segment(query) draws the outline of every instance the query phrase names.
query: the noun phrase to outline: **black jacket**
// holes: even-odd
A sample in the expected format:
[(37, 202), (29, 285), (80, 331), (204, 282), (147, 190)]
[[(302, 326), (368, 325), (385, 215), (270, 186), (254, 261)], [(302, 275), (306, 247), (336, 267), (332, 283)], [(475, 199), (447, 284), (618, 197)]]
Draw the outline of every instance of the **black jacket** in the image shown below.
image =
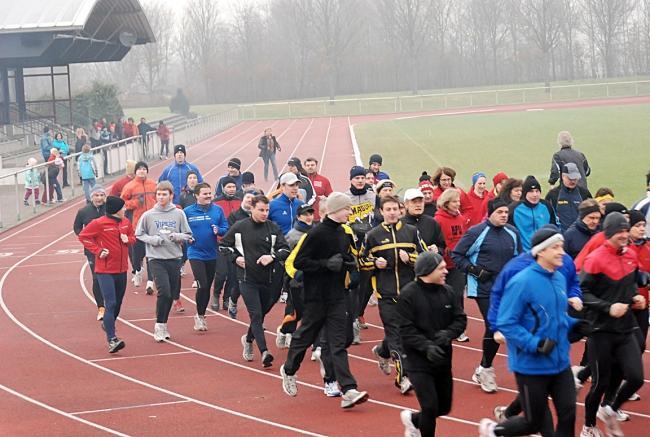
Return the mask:
[(424, 214), (429, 216), (434, 217), (437, 210), (437, 207), (435, 202), (431, 202), (433, 203), (425, 203), (424, 208)]
[(426, 214), (426, 212), (419, 216), (412, 216), (407, 213), (403, 220), (407, 224), (415, 226), (418, 230), (420, 234), (420, 238), (429, 246), (435, 245), (438, 249), (439, 253), (443, 253), (446, 246), (443, 233), (439, 224), (433, 217)]
[[(92, 203), (88, 203), (87, 205), (78, 210), (77, 214), (75, 218), (73, 226), (73, 230), (76, 235), (79, 235), (83, 228), (89, 224), (93, 220), (97, 218), (101, 217), (105, 215), (105, 205), (101, 205), (100, 207), (95, 207)], [(85, 249), (84, 248), (84, 252), (87, 256), (93, 254)]]
[(351, 230), (347, 230), (340, 224), (326, 217), (321, 224), (314, 226), (298, 244), (295, 249), (296, 253), (293, 265), (296, 269), (303, 272), (304, 294), (304, 303), (313, 302), (323, 303), (337, 301), (345, 298), (346, 282), (346, 276), (349, 269), (344, 268), (339, 272), (333, 272), (326, 268), (326, 261), (335, 254), (341, 254), (345, 262), (351, 262), (356, 261), (355, 254), (355, 241)]
[(466, 329), (467, 319), (462, 307), (461, 297), (448, 285), (427, 284), (417, 280), (405, 285), (397, 301), (397, 310), (400, 316), (400, 327), (399, 331), (405, 358), (404, 364), (407, 371), (425, 371), (436, 370), (435, 366), (426, 358), (426, 349), (432, 345), (437, 345), (443, 348), (447, 353), (445, 368), (451, 368), (452, 350), (451, 341), (459, 336)]
[(544, 199), (549, 202), (553, 208), (556, 216), (561, 226), (562, 231), (565, 232), (575, 221), (579, 217), (578, 208), (579, 205), (584, 199), (593, 198), (589, 190), (578, 185), (575, 189), (570, 190), (561, 183), (549, 191)]
[(561, 177), (562, 169), (565, 164), (570, 163), (575, 163), (581, 175), (581, 178), (578, 183), (581, 187), (587, 188), (587, 182), (586, 178), (590, 175), (591, 170), (586, 157), (583, 153), (571, 147), (563, 147), (557, 152), (553, 154), (550, 172), (548, 183), (553, 186)]
[[(237, 257), (243, 256), (245, 260), (245, 266), (244, 270), (236, 264), (237, 276), (239, 280), (256, 284), (265, 285), (273, 283), (281, 277), (284, 270), (280, 262), (285, 260), (289, 254), (289, 248), (279, 227), (273, 222), (269, 220), (262, 223), (256, 222), (251, 218), (247, 218), (236, 223), (230, 228), (220, 243), (220, 249), (228, 254), (234, 264)], [(262, 255), (274, 255), (275, 261), (265, 267), (256, 262)]]
[(248, 212), (244, 210), (240, 207), (240, 208), (234, 211), (230, 214), (228, 218), (228, 222), (229, 226), (233, 225), (237, 222), (244, 219), (248, 218), (252, 215)]
[[(389, 225), (384, 222), (374, 228), (367, 233), (360, 250), (361, 270), (372, 270), (376, 283), (372, 285), (380, 298), (394, 299), (399, 295), (401, 287), (415, 279), (413, 267), (418, 254), (429, 249), (421, 239), (417, 227), (400, 222), (394, 225)], [(409, 254), (409, 261), (406, 265), (397, 254), (401, 248)], [(387, 261), (387, 267), (383, 269), (376, 268), (375, 260), (381, 257)]]
[(598, 229), (593, 231), (588, 228), (582, 220), (578, 219), (567, 230), (564, 234), (564, 246), (565, 252), (575, 259), (582, 249), (594, 234), (598, 232)]

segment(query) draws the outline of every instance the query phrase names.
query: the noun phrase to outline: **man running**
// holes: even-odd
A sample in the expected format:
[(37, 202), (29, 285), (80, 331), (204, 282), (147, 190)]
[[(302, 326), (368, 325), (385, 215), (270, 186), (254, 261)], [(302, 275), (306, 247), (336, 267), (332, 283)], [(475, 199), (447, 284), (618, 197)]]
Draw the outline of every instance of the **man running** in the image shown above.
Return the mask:
[(173, 190), (173, 200), (175, 204), (180, 204), (182, 189), (185, 185), (187, 178), (187, 172), (193, 171), (197, 174), (199, 183), (203, 182), (202, 176), (199, 170), (195, 165), (191, 164), (186, 161), (186, 147), (182, 144), (177, 144), (173, 149), (175, 161), (168, 165), (162, 172), (157, 182), (168, 181), (172, 184)]

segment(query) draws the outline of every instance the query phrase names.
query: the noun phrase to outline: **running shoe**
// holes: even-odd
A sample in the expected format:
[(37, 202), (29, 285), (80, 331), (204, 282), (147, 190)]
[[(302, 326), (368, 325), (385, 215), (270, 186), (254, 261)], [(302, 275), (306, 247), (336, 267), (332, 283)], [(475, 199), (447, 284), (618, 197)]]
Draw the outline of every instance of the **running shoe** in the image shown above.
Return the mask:
[(498, 387), (496, 381), (496, 377), (495, 372), (493, 367), (485, 368), (478, 366), (472, 376), (472, 380), (476, 383), (479, 384), (482, 390), (487, 393), (493, 393), (497, 391)]
[(334, 382), (324, 383), (324, 394), (329, 397), (339, 397), (341, 396), (341, 392), (337, 382), (333, 381)]
[(616, 417), (619, 422), (625, 422), (630, 420), (630, 415), (622, 410), (621, 409), (617, 409), (619, 410), (616, 410)]
[(277, 334), (275, 343), (278, 349), (283, 349), (287, 348), (286, 339), (287, 341), (287, 334), (282, 333), (281, 331), (281, 327), (276, 328), (276, 334)]
[(160, 342), (164, 341), (165, 339), (164, 323), (155, 323), (154, 328), (153, 336), (155, 341)]
[(402, 376), (399, 382), (396, 379), (395, 384), (398, 389), (399, 389), (401, 394), (405, 395), (413, 389), (413, 385), (412, 384), (407, 376)]
[(141, 270), (135, 271), (132, 278), (132, 282), (135, 287), (140, 287), (142, 280), (142, 274)]
[(280, 368), (280, 374), (282, 377), (282, 383), (283, 391), (288, 395), (294, 397), (297, 395), (297, 383), (295, 375), (286, 375), (283, 364)]
[(228, 301), (228, 313), (231, 319), (236, 319), (237, 317), (237, 305), (233, 302), (231, 298), (229, 298)]
[(496, 406), (494, 409), (494, 414), (496, 421), (500, 423), (506, 420), (507, 419), (506, 414), (507, 406)]
[(147, 281), (146, 288), (146, 294), (148, 295), (152, 295), (154, 292), (154, 282), (152, 281)]
[(377, 298), (376, 297), (373, 293), (369, 299), (368, 304), (370, 306), (377, 306), (378, 304)]
[(379, 354), (379, 346), (377, 345), (372, 348), (372, 352), (375, 357), (376, 357), (378, 366), (381, 372), (386, 375), (391, 375), (390, 359), (382, 357)]
[(641, 400), (641, 396), (637, 393), (635, 393), (631, 395), (628, 400), (631, 401), (639, 401)]
[(211, 300), (210, 306), (213, 311), (219, 311), (220, 309), (219, 298), (218, 294), (217, 296), (213, 296)]
[(198, 281), (194, 280), (192, 283), (191, 288), (198, 288)]
[(497, 423), (489, 419), (485, 418), (480, 420), (479, 427), (479, 437), (496, 437), (494, 430), (497, 425)]
[(400, 418), (402, 423), (404, 427), (404, 437), (420, 437), (421, 435), (420, 431), (416, 428), (412, 420), (412, 412), (409, 410), (402, 410), (400, 413)]
[(319, 372), (321, 376), (321, 378), (326, 378), (327, 374), (324, 363), (322, 359), (322, 355), (320, 347), (318, 349), (317, 347), (318, 353), (316, 356), (316, 360), (314, 360), (318, 363), (319, 367)]
[(115, 353), (117, 352), (125, 347), (125, 342), (122, 340), (115, 337), (109, 341), (109, 353)]
[(580, 437), (605, 437), (602, 433), (596, 426), (592, 427), (583, 426), (582, 431), (581, 429)]
[(464, 332), (460, 334), (460, 335), (456, 340), (456, 341), (461, 342), (469, 342), (470, 338), (467, 336), (465, 332)]
[(254, 357), (253, 347), (253, 343), (247, 341), (247, 336), (245, 333), (241, 338), (241, 343), (243, 347), (243, 350), (242, 355), (245, 361), (253, 361)]
[(623, 437), (624, 435), (620, 427), (619, 422), (617, 419), (617, 413), (608, 405), (604, 406), (599, 406), (597, 413), (597, 418), (604, 422), (605, 426), (605, 432), (608, 437)]
[(206, 322), (205, 316), (201, 316), (197, 314), (194, 317), (194, 330), (197, 331), (207, 331), (207, 320)]
[(288, 298), (288, 293), (286, 292), (282, 292), (280, 296), (279, 301), (281, 303), (286, 303)]
[(359, 391), (355, 389), (350, 389), (342, 395), (341, 408), (348, 409), (346, 408), (351, 408), (368, 400), (369, 396), (367, 392), (363, 391)]
[(186, 273), (184, 267), (185, 266), (181, 266), (180, 271), (180, 276), (183, 277), (187, 274)]
[(571, 371), (572, 371), (576, 390), (577, 393), (583, 386), (583, 384), (579, 379), (578, 375), (584, 368), (584, 366), (574, 365), (576, 366), (571, 366)]
[(286, 334), (286, 338), (285, 343), (287, 349), (290, 348), (291, 343), (292, 339), (292, 334)]
[(311, 361), (315, 361), (320, 360), (321, 351), (321, 347), (319, 346), (312, 350), (311, 356), (310, 359)]
[(357, 345), (361, 343), (360, 331), (360, 327), (358, 322), (356, 319), (353, 323), (353, 337), (352, 344), (353, 344)]
[(273, 355), (267, 350), (262, 353), (262, 359), (261, 359), (263, 367), (266, 368), (271, 367), (274, 359)]
[(185, 312), (182, 302), (179, 298), (178, 300), (175, 300), (173, 306), (176, 313), (181, 313)]
[(98, 307), (97, 317), (97, 321), (102, 321), (105, 313), (105, 308), (103, 307)]
[(368, 325), (366, 323), (364, 316), (359, 316), (357, 319), (360, 329), (368, 329)]
[(167, 323), (162, 323), (164, 332), (163, 333), (165, 340), (167, 340), (171, 339), (170, 333), (169, 332)]

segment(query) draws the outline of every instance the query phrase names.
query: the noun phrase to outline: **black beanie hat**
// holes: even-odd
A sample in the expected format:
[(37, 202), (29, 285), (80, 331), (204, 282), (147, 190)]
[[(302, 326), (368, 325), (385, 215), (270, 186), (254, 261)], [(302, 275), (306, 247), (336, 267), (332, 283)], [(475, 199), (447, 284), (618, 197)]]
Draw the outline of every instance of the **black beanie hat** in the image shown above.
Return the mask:
[(623, 204), (616, 202), (610, 202), (605, 205), (605, 211), (604, 215), (607, 216), (611, 213), (616, 212), (618, 212), (622, 214), (628, 214), (628, 210)]
[(186, 149), (185, 145), (181, 144), (178, 144), (174, 146), (174, 156), (177, 152), (181, 152), (186, 155)]
[(504, 200), (499, 197), (496, 198), (488, 201), (487, 209), (488, 213), (488, 217), (496, 210), (502, 207), (508, 207), (508, 205)]
[(383, 163), (383, 159), (381, 155), (377, 154), (372, 154), (369, 159), (369, 164), (376, 163), (380, 164), (381, 166)]
[(637, 210), (631, 210), (629, 213), (629, 224), (630, 228), (640, 222), (646, 222), (646, 218), (644, 214), (641, 211)]
[(231, 184), (235, 184), (236, 186), (236, 182), (235, 179), (229, 176), (227, 176), (222, 179), (222, 183), (221, 184), (222, 188), (225, 188), (226, 185)]
[(432, 182), (431, 177), (432, 176), (428, 175), (427, 171), (423, 171), (420, 177), (419, 178), (419, 182), (427, 181)]
[(254, 174), (251, 172), (246, 172), (242, 173), (242, 184), (246, 184), (246, 185), (250, 184), (254, 184), (255, 182)]
[(365, 176), (366, 172), (365, 168), (360, 166), (353, 166), (350, 170), (350, 180), (358, 176)]
[(591, 214), (596, 212), (600, 213), (601, 212), (600, 207), (597, 203), (596, 205), (591, 205), (583, 207), (579, 207), (578, 211), (580, 220), (584, 219), (587, 216)]
[(149, 168), (147, 163), (143, 161), (140, 161), (135, 164), (134, 171), (137, 171), (139, 168), (143, 167), (147, 169), (147, 173), (149, 170)]
[(115, 214), (120, 211), (124, 207), (125, 201), (119, 197), (113, 196), (108, 196), (105, 203), (106, 207), (105, 211), (107, 215), (111, 215)]
[(523, 183), (522, 190), (522, 196), (524, 196), (524, 198), (526, 194), (533, 189), (539, 189), (541, 192), (541, 186), (537, 179), (534, 176), (530, 175), (529, 176), (528, 175)]
[(241, 160), (238, 158), (233, 158), (231, 159), (230, 159), (227, 165), (228, 167), (232, 167), (237, 169), (238, 170), (242, 169), (241, 168)]
[(614, 211), (607, 215), (603, 223), (603, 231), (606, 238), (608, 239), (612, 237), (619, 232), (623, 230), (629, 230), (630, 225), (626, 217), (620, 212)]

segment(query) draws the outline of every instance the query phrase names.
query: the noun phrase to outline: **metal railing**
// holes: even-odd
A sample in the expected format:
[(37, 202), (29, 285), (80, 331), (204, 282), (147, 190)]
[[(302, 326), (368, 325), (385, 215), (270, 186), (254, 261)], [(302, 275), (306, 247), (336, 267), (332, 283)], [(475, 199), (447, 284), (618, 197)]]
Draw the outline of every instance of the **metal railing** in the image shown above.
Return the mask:
[[(7, 225), (16, 224), (27, 218), (32, 217), (45, 211), (47, 207), (56, 201), (50, 197), (50, 178), (48, 178), (48, 169), (54, 162), (46, 162), (0, 175), (0, 230)], [(97, 172), (96, 177), (97, 182), (124, 172), (127, 160), (150, 162), (159, 158), (161, 142), (155, 131), (151, 131), (145, 137), (135, 136), (95, 147), (91, 151)], [(238, 111), (234, 109), (225, 112), (190, 120), (170, 130), (170, 151), (174, 144), (184, 144), (190, 146), (208, 138), (239, 122)], [(62, 202), (70, 201), (83, 192), (78, 173), (78, 158), (82, 152), (76, 152), (65, 157), (66, 164), (62, 171), (67, 171), (67, 177), (70, 187), (66, 190)], [(27, 188), (24, 180), (28, 172), (38, 176), (36, 185), (26, 201)], [(46, 204), (42, 204), (36, 195), (36, 186), (40, 195), (44, 188)], [(16, 211), (9, 220), (10, 210)], [(56, 193), (51, 193), (53, 198)]]
[(238, 105), (240, 119), (281, 118), (289, 118), (323, 116), (337, 116), (413, 112), (462, 108), (580, 100), (642, 96), (650, 96), (650, 80), (597, 83), (584, 83), (516, 88), (510, 88), (427, 94), (356, 98), (274, 102)]

